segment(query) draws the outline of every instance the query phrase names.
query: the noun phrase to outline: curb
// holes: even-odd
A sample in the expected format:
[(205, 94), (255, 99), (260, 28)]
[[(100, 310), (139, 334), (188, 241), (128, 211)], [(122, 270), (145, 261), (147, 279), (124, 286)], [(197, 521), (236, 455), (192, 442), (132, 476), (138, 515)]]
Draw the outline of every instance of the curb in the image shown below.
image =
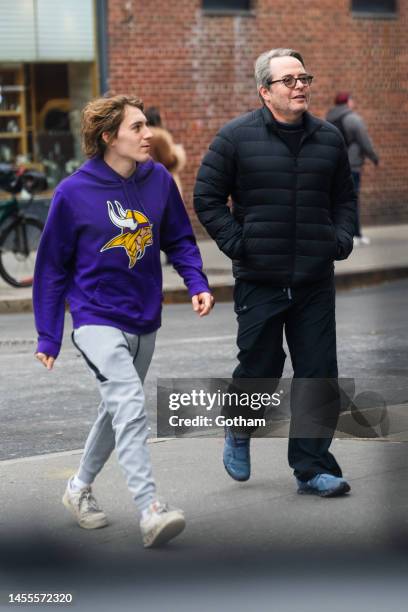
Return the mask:
[[(371, 286), (395, 280), (408, 278), (408, 266), (402, 267), (392, 267), (388, 268), (338, 273), (335, 277), (336, 289), (341, 291), (361, 287)], [(0, 314), (7, 314), (28, 313), (32, 313), (32, 302), (31, 298), (25, 298), (19, 299), (18, 297), (9, 299), (0, 299)], [(164, 290), (164, 304), (173, 304), (190, 303), (190, 298), (185, 288), (176, 288)], [(213, 286), (213, 292), (216, 302), (227, 302), (233, 300), (233, 286), (232, 281), (219, 285)]]
[(0, 315), (3, 314), (29, 313), (33, 311), (32, 306), (32, 302), (31, 298), (21, 298), (23, 299), (16, 298), (11, 299), (0, 299)]
[[(338, 273), (335, 277), (336, 290), (342, 291), (355, 288), (371, 286), (400, 279), (408, 278), (408, 265), (401, 267), (392, 267), (388, 268)], [(224, 302), (233, 301), (233, 284), (231, 282), (223, 284), (212, 286), (213, 293), (216, 302)], [(164, 292), (164, 304), (189, 303), (190, 299), (185, 289), (171, 289)]]
[(354, 288), (370, 286), (392, 281), (408, 278), (408, 266), (400, 266), (387, 268), (347, 272), (340, 273), (335, 276), (336, 289), (341, 290), (346, 290)]

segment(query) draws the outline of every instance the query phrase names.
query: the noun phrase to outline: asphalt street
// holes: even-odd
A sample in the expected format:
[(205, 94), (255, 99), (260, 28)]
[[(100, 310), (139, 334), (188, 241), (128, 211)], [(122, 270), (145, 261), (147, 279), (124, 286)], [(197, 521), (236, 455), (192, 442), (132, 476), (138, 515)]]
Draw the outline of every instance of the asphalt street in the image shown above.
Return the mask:
[[(36, 336), (32, 316), (28, 314), (0, 315), (0, 402), (1, 460), (82, 448), (88, 431), (95, 417), (98, 397), (93, 375), (88, 371), (82, 358), (70, 341), (71, 323), (67, 314), (63, 347), (53, 372), (48, 372), (33, 357)], [(408, 401), (406, 374), (408, 366), (408, 346), (406, 341), (408, 281), (400, 281), (369, 288), (340, 292), (337, 296), (337, 321), (339, 368), (341, 376), (356, 378), (362, 391), (374, 388), (385, 396), (392, 403), (403, 403)], [(235, 333), (236, 323), (232, 303), (217, 304), (210, 316), (199, 320), (188, 304), (165, 306), (163, 316), (163, 325), (158, 334), (155, 354), (145, 385), (148, 411), (154, 436), (156, 425), (156, 387), (158, 378), (230, 377), (236, 361)], [(284, 376), (291, 376), (290, 359), (286, 360)]]

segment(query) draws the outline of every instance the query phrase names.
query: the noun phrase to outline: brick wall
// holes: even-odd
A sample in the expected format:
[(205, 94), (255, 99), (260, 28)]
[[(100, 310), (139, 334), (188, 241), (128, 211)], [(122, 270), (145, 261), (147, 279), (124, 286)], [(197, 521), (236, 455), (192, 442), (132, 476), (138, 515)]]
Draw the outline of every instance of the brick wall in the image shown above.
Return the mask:
[(399, 12), (396, 19), (373, 19), (352, 17), (349, 0), (254, 0), (254, 11), (248, 15), (204, 15), (199, 0), (109, 0), (109, 26), (110, 90), (117, 92), (131, 92), (140, 95), (146, 104), (160, 106), (165, 123), (177, 142), (184, 143), (188, 156), (188, 164), (182, 176), (186, 205), (192, 216), (196, 229), (201, 231), (192, 211), (192, 191), (196, 172), (203, 154), (220, 126), (233, 117), (259, 105), (253, 78), (253, 62), (260, 53), (272, 47), (293, 47), (302, 53), (309, 71), (315, 75), (311, 112), (323, 118), (337, 90), (352, 90), (357, 110), (363, 115), (381, 159), (380, 167), (375, 168), (367, 161), (363, 178), (361, 199), (363, 223), (370, 224), (408, 222), (408, 158), (406, 151), (408, 140), (408, 73), (406, 68), (408, 57), (408, 0), (399, 0)]

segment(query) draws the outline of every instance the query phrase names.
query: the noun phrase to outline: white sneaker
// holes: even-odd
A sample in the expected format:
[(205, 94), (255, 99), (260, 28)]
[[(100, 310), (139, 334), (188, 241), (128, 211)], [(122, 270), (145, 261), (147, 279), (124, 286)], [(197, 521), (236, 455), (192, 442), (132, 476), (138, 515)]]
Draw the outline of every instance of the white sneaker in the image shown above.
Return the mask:
[(71, 490), (69, 481), (62, 500), (64, 505), (75, 517), (80, 527), (87, 529), (95, 529), (105, 527), (108, 523), (107, 517), (98, 505), (96, 500), (92, 493), (91, 487), (89, 486), (77, 492)]
[(162, 545), (178, 535), (184, 530), (186, 522), (183, 511), (176, 509), (170, 510), (167, 505), (156, 501), (147, 508), (148, 516), (140, 521), (140, 527), (142, 535), (144, 547), (148, 548)]
[(355, 236), (353, 239), (354, 246), (357, 247), (362, 246), (366, 246), (370, 244), (371, 242), (370, 238), (367, 236), (358, 236), (360, 237)]

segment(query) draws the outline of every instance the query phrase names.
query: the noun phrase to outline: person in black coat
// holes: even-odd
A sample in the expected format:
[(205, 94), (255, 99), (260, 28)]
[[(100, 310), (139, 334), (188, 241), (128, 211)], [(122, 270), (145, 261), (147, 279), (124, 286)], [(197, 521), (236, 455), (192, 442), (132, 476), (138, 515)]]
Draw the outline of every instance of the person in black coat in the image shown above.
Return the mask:
[[(334, 260), (346, 259), (352, 251), (356, 214), (356, 196), (344, 141), (338, 128), (308, 113), (313, 76), (307, 72), (302, 56), (292, 49), (274, 49), (260, 55), (255, 64), (255, 78), (262, 107), (230, 121), (220, 129), (205, 155), (198, 173), (194, 195), (194, 206), (199, 219), (218, 246), (232, 261), (235, 280), (234, 298), (238, 324), (238, 365), (233, 374), (238, 389), (241, 380), (257, 378), (273, 381), (275, 388), (282, 374), (286, 355), (282, 346), (285, 333), (294, 372), (291, 397), (292, 412), (288, 456), (300, 493), (315, 493), (324, 497), (346, 494), (350, 489), (336, 460), (329, 450), (338, 417), (339, 403), (335, 316)], [(223, 459), (226, 470), (232, 478), (243, 481), (250, 477), (250, 437), (255, 429), (247, 427), (227, 427)], [(245, 414), (236, 404), (233, 414)]]

